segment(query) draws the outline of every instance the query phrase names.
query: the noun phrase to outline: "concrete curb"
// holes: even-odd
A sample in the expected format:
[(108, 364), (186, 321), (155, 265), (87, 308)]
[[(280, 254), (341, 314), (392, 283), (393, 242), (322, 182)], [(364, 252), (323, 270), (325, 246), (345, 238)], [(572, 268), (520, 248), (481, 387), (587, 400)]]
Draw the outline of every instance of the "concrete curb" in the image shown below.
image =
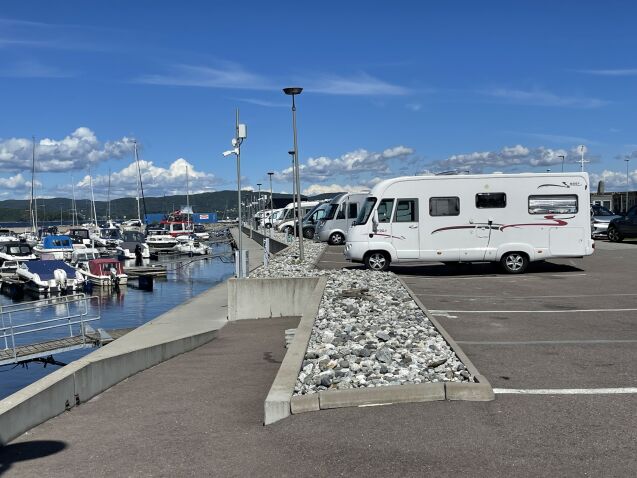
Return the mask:
[(477, 382), (445, 382), (445, 391), (447, 400), (488, 401), (494, 400), (495, 396), (492, 387), (488, 381), (478, 370), (461, 348), (439, 322), (438, 320), (433, 317), (425, 306), (407, 285), (402, 278), (396, 276), (412, 298), (425, 314), (452, 349), (474, 377)]
[(310, 294), (306, 297), (300, 322), (297, 328), (292, 342), (289, 347), (265, 400), (264, 407), (264, 424), (268, 425), (287, 417), (292, 413), (292, 408), (297, 411), (314, 409), (317, 403), (316, 399), (296, 400), (292, 406), (292, 396), (298, 375), (302, 365), (317, 313), (327, 281), (327, 277), (314, 277), (312, 278), (296, 278), (291, 280), (300, 281), (307, 281), (314, 284)]
[(331, 391), (322, 391), (318, 393), (320, 406), (320, 410), (336, 408), (371, 405), (399, 403), (421, 402), (445, 400), (445, 387), (443, 382), (437, 383), (392, 385), (377, 387), (361, 388)]

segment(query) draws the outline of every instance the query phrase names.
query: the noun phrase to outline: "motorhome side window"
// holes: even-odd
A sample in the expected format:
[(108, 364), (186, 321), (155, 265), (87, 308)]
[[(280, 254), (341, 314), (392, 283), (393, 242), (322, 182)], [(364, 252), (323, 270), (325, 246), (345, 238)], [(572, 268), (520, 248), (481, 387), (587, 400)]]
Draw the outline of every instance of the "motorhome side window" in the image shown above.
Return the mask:
[(502, 208), (506, 207), (506, 193), (478, 193), (475, 200), (477, 208)]
[(380, 203), (377, 210), (378, 218), (378, 223), (386, 223), (390, 222), (393, 206), (394, 199), (383, 199)]
[(342, 203), (339, 208), (336, 219), (345, 219), (346, 203)]
[(349, 210), (348, 213), (348, 217), (349, 219), (353, 219), (357, 217), (358, 213), (357, 207), (357, 203), (348, 203)]
[(398, 199), (397, 202), (395, 215), (394, 222), (418, 222), (417, 207), (417, 199)]
[(430, 216), (455, 216), (459, 215), (459, 197), (431, 197), (429, 203), (429, 210)]
[(578, 212), (578, 199), (576, 195), (533, 195), (528, 198), (529, 203), (528, 208), (529, 214), (573, 214)]

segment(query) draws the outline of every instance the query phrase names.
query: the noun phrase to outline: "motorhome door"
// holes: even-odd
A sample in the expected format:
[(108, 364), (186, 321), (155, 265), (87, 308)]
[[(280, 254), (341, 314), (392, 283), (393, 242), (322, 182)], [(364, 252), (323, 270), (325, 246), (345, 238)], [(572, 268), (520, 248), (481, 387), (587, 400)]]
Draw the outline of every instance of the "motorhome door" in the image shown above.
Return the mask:
[(400, 198), (395, 201), (395, 206), (391, 223), (391, 239), (399, 259), (418, 259), (420, 256), (420, 227), (419, 218), (418, 199), (412, 198)]

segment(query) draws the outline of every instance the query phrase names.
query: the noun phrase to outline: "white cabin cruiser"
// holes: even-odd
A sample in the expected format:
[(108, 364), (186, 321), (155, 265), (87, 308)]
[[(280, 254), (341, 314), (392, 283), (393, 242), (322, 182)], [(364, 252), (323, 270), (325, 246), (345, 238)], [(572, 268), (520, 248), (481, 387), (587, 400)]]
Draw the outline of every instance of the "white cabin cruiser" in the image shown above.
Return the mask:
[(24, 261), (35, 260), (36, 256), (33, 252), (32, 248), (28, 243), (20, 241), (10, 242), (0, 243), (0, 264), (6, 261)]
[(43, 237), (41, 244), (38, 244), (32, 248), (38, 257), (42, 257), (43, 255), (51, 257), (58, 260), (70, 260), (73, 252), (73, 244), (71, 238), (66, 235), (51, 235)]
[(82, 273), (74, 269), (65, 262), (61, 260), (38, 260), (21, 263), (17, 271), (18, 278), (25, 282), (26, 287), (35, 292), (42, 294), (77, 291), (82, 289), (85, 281), (85, 279)]

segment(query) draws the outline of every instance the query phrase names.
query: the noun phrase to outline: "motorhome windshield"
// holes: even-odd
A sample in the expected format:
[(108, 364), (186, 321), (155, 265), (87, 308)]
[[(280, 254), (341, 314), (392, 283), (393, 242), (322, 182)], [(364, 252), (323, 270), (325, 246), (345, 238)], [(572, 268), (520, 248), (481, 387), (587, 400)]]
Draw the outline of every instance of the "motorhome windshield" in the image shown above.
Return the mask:
[(326, 212), (324, 218), (326, 220), (330, 220), (334, 219), (335, 214), (339, 206), (339, 204), (329, 204), (326, 210)]
[(372, 197), (368, 197), (365, 201), (358, 215), (356, 220), (356, 224), (359, 225), (365, 224), (368, 220), (371, 213), (376, 202), (376, 198)]

